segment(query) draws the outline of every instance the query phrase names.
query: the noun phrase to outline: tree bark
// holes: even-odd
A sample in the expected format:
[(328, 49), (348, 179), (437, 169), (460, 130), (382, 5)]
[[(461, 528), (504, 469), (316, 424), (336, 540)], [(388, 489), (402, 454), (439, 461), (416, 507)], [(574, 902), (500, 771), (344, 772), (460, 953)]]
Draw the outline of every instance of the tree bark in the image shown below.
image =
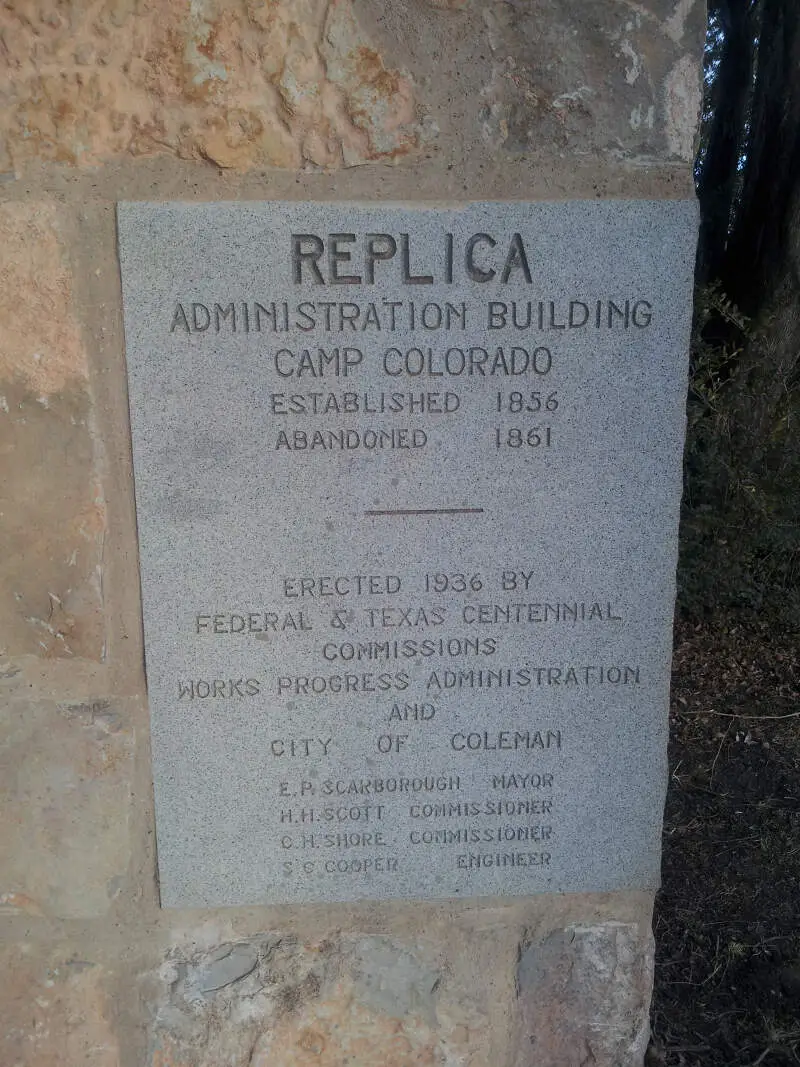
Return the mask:
[(752, 94), (747, 119), (746, 158), (742, 174), (740, 194), (735, 208), (723, 266), (720, 274), (726, 292), (743, 311), (755, 316), (765, 303), (771, 304), (770, 292), (785, 273), (788, 259), (793, 258), (787, 239), (789, 222), (795, 223), (794, 198), (800, 179), (800, 4), (795, 0), (760, 0), (753, 12), (759, 17), (753, 28), (755, 35)]
[(702, 206), (702, 219), (698, 261), (698, 280), (700, 284), (718, 280), (722, 273), (729, 231), (739, 180), (737, 165), (741, 152), (751, 91), (754, 56), (753, 20), (750, 5), (742, 0), (717, 0), (709, 6), (710, 25), (715, 28), (715, 42), (706, 58), (713, 64), (717, 72), (704, 108), (704, 138), (698, 178), (698, 193)]

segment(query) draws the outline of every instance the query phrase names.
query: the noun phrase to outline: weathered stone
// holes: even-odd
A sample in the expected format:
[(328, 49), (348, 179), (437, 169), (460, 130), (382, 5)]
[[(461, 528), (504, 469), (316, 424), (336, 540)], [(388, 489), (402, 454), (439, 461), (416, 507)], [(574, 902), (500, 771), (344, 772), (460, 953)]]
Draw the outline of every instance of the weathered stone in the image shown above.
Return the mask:
[(331, 0), (328, 9), (321, 52), (329, 78), (341, 95), (341, 106), (336, 111), (344, 162), (349, 165), (411, 151), (415, 143), (413, 87), (408, 77), (386, 67), (381, 56), (365, 42), (353, 14), (350, 0)]
[[(355, 1003), (345, 986), (334, 991), (332, 995), (300, 1013), (298, 1017), (284, 1020), (270, 1032), (264, 1034), (256, 1045), (252, 1062), (253, 1067), (270, 1067), (274, 1064), (290, 1063), (298, 1067), (339, 1067), (341, 1063), (381, 1064), (387, 1067), (433, 1067), (446, 1062), (444, 1050), (434, 1031), (424, 1022), (413, 1017), (402, 1021), (390, 1015), (376, 1012)], [(467, 1064), (470, 1060), (464, 1055), (449, 1058), (451, 1064)]]
[(259, 958), (258, 947), (248, 944), (222, 946), (187, 969), (186, 983), (187, 991), (195, 989), (199, 995), (209, 995), (250, 975), (257, 965)]
[(632, 923), (607, 922), (594, 925), (574, 925), (545, 937), (543, 941), (522, 945), (517, 972), (519, 1026), (514, 1067), (618, 1067), (641, 1067), (649, 1036), (648, 1018), (654, 955), (652, 934)]
[(112, 1007), (108, 991), (108, 975), (104, 968), (88, 960), (65, 956), (42, 959), (25, 946), (7, 948), (0, 955), (0, 964), (4, 978), (0, 995), (0, 1062), (5, 1067), (119, 1067), (120, 1061), (118, 1042), (112, 1022)]
[(65, 257), (57, 206), (53, 203), (10, 203), (0, 205), (0, 316), (4, 325), (0, 346), (0, 378), (4, 383), (15, 382), (37, 396), (49, 397), (88, 378), (88, 362), (74, 308), (73, 281)]
[(665, 81), (664, 90), (665, 96), (666, 136), (671, 154), (687, 161), (694, 158), (695, 146), (695, 118), (699, 112), (701, 101), (700, 86), (697, 78), (696, 65), (691, 55), (683, 55), (670, 71)]
[(0, 902), (5, 913), (45, 914), (66, 917), (90, 917), (104, 914), (120, 889), (129, 863), (130, 842), (128, 828), (133, 750), (133, 738), (120, 706), (99, 701), (86, 705), (11, 702), (0, 705), (0, 807), (5, 815), (0, 823)]
[(399, 949), (385, 938), (365, 938), (357, 946), (355, 966), (355, 989), (361, 1000), (373, 1010), (382, 1011), (391, 1016), (402, 1017), (414, 1011), (432, 1023), (435, 1018), (435, 1005), (434, 992), (441, 977), (435, 969), (424, 965), (410, 953)]
[[(224, 169), (336, 167), (402, 159), (439, 140), (540, 157), (568, 151), (582, 157), (688, 160), (699, 97), (698, 43), (702, 38), (703, 5), (697, 0), (645, 0), (641, 3), (598, 0), (583, 12), (568, 0), (543, 0), (536, 4), (480, 4), (472, 0), (396, 0), (391, 6), (372, 0), (202, 0), (197, 3), (119, 0), (96, 7), (83, 0), (58, 13), (27, 0), (6, 11), (3, 29), (8, 61), (0, 81), (0, 172), (40, 159), (81, 166), (118, 158), (160, 154), (211, 162)], [(436, 77), (445, 47), (459, 87)], [(461, 119), (464, 93), (471, 97), (466, 128)]]
[(88, 380), (87, 358), (75, 312), (72, 276), (66, 263), (56, 206), (49, 203), (0, 205), (0, 455), (4, 469), (0, 487), (0, 538), (4, 551), (0, 567), (0, 670), (9, 657), (26, 653), (54, 658), (81, 657), (100, 659), (104, 656), (104, 623), (102, 609), (103, 548), (106, 524), (105, 503), (97, 468), (91, 430), (92, 406)]
[(535, 5), (496, 3), (484, 9), (493, 63), (491, 80), (484, 90), (486, 139), (512, 153), (567, 151), (624, 157), (691, 159), (694, 127), (700, 104), (700, 79), (695, 47), (705, 13), (700, 0), (684, 0), (676, 6), (669, 0), (653, 0), (644, 4), (599, 0), (581, 10), (568, 0), (543, 0)]
[(208, 949), (175, 949), (161, 969), (151, 1037), (151, 1067), (271, 1067), (288, 1063), (300, 1067), (334, 1067), (344, 1062), (409, 1067), (428, 1064), (454, 1067), (481, 1062), (471, 1057), (484, 1051), (485, 1018), (476, 1012), (467, 1025), (458, 1004), (451, 1003), (445, 982), (439, 1007), (440, 972), (415, 946), (399, 945), (387, 938), (335, 939), (305, 944), (290, 936), (265, 935)]
[(135, 6), (121, 1), (96, 7), (85, 0), (58, 11), (31, 2), (16, 4), (4, 14), (5, 80), (0, 80), (0, 141), (4, 136), (11, 161), (19, 168), (32, 159), (91, 165), (115, 157), (167, 153), (184, 159), (206, 159), (223, 168), (246, 169), (257, 166), (299, 167), (304, 160), (325, 167), (393, 159), (411, 152), (420, 140), (409, 76), (386, 65), (359, 28), (348, 0), (250, 0), (165, 3), (147, 0)]

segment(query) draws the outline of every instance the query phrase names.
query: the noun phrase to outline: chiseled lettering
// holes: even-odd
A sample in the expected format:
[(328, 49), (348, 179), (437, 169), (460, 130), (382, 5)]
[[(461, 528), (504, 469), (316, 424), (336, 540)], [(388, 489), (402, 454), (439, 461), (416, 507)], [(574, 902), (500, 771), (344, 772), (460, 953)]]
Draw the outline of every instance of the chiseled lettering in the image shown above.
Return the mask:
[(224, 614), (196, 614), (195, 619), (195, 633), (200, 634), (226, 635), (272, 633), (308, 632), (313, 629), (312, 621), (302, 609), (297, 611), (287, 612), (248, 612)]
[(170, 328), (171, 334), (176, 328), (180, 327), (184, 329), (187, 333), (191, 333), (189, 322), (184, 309), (181, 303), (177, 303), (173, 316)]
[(369, 284), (373, 284), (375, 279), (375, 266), (376, 262), (391, 260), (395, 256), (397, 249), (397, 244), (395, 239), (392, 235), (383, 233), (367, 233), (366, 238), (365, 265), (365, 281)]
[(271, 741), (270, 750), (273, 756), (295, 758), (324, 757), (328, 756), (333, 737), (323, 738), (306, 738), (276, 738)]
[(231, 301), (224, 307), (218, 303), (214, 304), (214, 312), (215, 332), (219, 333), (223, 323), (230, 326), (231, 332), (236, 333), (237, 329), (236, 308), (234, 302)]
[(340, 265), (350, 263), (352, 259), (352, 252), (344, 246), (355, 243), (357, 238), (354, 233), (335, 233), (328, 236), (328, 254), (329, 284), (361, 284), (361, 275), (345, 274), (340, 273)]
[(253, 678), (225, 679), (178, 679), (178, 700), (213, 699), (230, 699), (257, 696), (262, 688), (260, 680)]
[(471, 752), (505, 750), (513, 751), (522, 750), (526, 751), (555, 749), (560, 750), (562, 746), (562, 732), (558, 730), (535, 731), (501, 730), (494, 732), (487, 731), (457, 732), (451, 736), (451, 746), (454, 750)]
[(461, 854), (457, 856), (457, 868), (464, 870), (470, 870), (491, 867), (549, 867), (553, 858), (550, 852), (539, 852), (479, 853)]
[(471, 236), (465, 246), (465, 268), (468, 276), (471, 280), (481, 283), (489, 282), (496, 276), (496, 272), (493, 268), (485, 269), (479, 267), (475, 260), (475, 249), (482, 244), (487, 244), (491, 249), (495, 247), (497, 242), (491, 235), (484, 233), (478, 233)]
[(356, 575), (293, 576), (284, 577), (282, 584), (283, 595), (288, 598), (304, 598), (341, 597), (371, 595), (391, 595), (400, 591), (402, 583), (400, 577), (394, 574), (378, 575)]
[(521, 269), (526, 282), (531, 285), (532, 278), (522, 237), (519, 233), (514, 233), (511, 240), (506, 260), (501, 275), (501, 282), (506, 283), (510, 280), (511, 274), (515, 271)]
[(312, 234), (291, 234), (292, 248), (291, 256), (292, 268), (292, 276), (294, 284), (302, 284), (304, 280), (303, 275), (305, 266), (314, 283), (320, 285), (325, 284), (318, 262), (324, 252), (324, 243), (320, 237)]
[(402, 280), (404, 284), (422, 285), (433, 284), (434, 280), (433, 276), (429, 274), (415, 275), (411, 274), (410, 259), (410, 236), (406, 233), (400, 234), (401, 246)]

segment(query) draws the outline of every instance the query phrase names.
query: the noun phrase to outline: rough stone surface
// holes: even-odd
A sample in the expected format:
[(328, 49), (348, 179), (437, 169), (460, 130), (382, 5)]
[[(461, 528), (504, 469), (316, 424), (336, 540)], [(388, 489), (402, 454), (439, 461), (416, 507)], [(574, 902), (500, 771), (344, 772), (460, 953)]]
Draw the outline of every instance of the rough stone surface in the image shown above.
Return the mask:
[(4, 976), (3, 991), (0, 995), (0, 1062), (5, 1067), (121, 1067), (118, 1042), (113, 1021), (113, 1009), (108, 989), (108, 974), (103, 967), (86, 958), (79, 958), (68, 954), (34, 953), (29, 946), (7, 948), (0, 953), (0, 964)]
[(434, 1003), (433, 994), (441, 977), (435, 969), (423, 965), (411, 954), (400, 950), (385, 938), (366, 938), (357, 947), (354, 975), (356, 990), (360, 998), (371, 1008), (401, 1017), (414, 1011), (431, 1020), (434, 1015)]
[(486, 1020), (474, 1007), (467, 1025), (457, 1003), (453, 1003), (441, 968), (428, 949), (397, 944), (387, 938), (336, 938), (304, 943), (292, 936), (263, 935), (240, 942), (208, 947), (181, 946), (172, 951), (159, 972), (151, 1035), (150, 1065), (158, 1067), (333, 1067), (346, 1062), (393, 1067), (458, 1067), (487, 1063)]
[(244, 169), (256, 166), (300, 167), (304, 162), (329, 167), (395, 159), (412, 151), (419, 141), (412, 84), (407, 74), (387, 63), (359, 28), (349, 0), (170, 0), (114, 0), (98, 5), (85, 0), (67, 5), (41, 5), (30, 0), (3, 7), (4, 80), (0, 81), (0, 140), (9, 168), (37, 159), (84, 165), (123, 155), (172, 154), (181, 158), (210, 161), (221, 167)]
[(92, 408), (86, 354), (76, 316), (73, 281), (66, 260), (58, 213), (53, 203), (0, 204), (0, 460), (4, 471), (0, 484), (0, 537), (4, 554), (0, 570), (0, 674), (13, 669), (12, 658), (24, 654), (53, 658), (85, 657), (98, 660), (104, 655), (104, 629), (102, 609), (103, 546), (106, 523), (104, 496), (97, 466), (91, 428)]
[(596, 0), (581, 12), (571, 0), (541, 0), (537, 3), (496, 3), (483, 6), (492, 58), (492, 74), (484, 90), (486, 136), (489, 143), (515, 153), (558, 149), (581, 153), (591, 151), (632, 158), (673, 157), (688, 161), (692, 158), (694, 122), (700, 105), (700, 80), (694, 52), (698, 35), (686, 26), (696, 26), (705, 16), (701, 0), (652, 0), (648, 3)]
[[(165, 154), (237, 170), (265, 167), (334, 169), (344, 166), (418, 158), (422, 151), (490, 151), (544, 158), (556, 152), (639, 161), (690, 158), (700, 82), (697, 55), (704, 12), (701, 0), (597, 0), (584, 10), (569, 0), (543, 0), (535, 5), (474, 0), (371, 0), (139, 0), (43, 5), (27, 0), (3, 7), (2, 34), (7, 61), (0, 77), (0, 173), (42, 160), (90, 166), (109, 159)], [(443, 54), (448, 56), (448, 78), (437, 78)]]
[(624, 1067), (641, 1067), (649, 1036), (649, 1011), (654, 955), (652, 934), (630, 923), (607, 922), (594, 925), (573, 925), (522, 948), (517, 969), (518, 1000), (520, 1005), (518, 1043), (514, 1067)]
[(73, 918), (105, 914), (120, 890), (130, 859), (129, 816), (133, 742), (124, 705), (102, 701), (85, 704), (4, 701), (0, 707), (0, 807), (4, 813), (0, 826), (0, 914), (52, 915)]

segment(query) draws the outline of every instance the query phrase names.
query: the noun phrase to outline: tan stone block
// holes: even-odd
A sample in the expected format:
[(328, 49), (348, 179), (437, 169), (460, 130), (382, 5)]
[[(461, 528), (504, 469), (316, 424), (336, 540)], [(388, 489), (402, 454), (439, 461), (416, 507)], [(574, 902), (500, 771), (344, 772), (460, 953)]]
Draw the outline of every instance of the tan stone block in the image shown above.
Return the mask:
[(82, 657), (98, 660), (104, 656), (104, 622), (102, 610), (102, 571), (106, 513), (91, 431), (92, 406), (88, 380), (88, 361), (75, 311), (73, 283), (65, 258), (56, 205), (49, 203), (11, 203), (0, 206), (0, 461), (4, 470), (0, 486), (0, 540), (4, 549), (0, 565), (0, 671), (6, 657), (25, 654), (49, 657)]
[(442, 1052), (439, 1040), (430, 1026), (418, 1018), (396, 1019), (384, 1013), (372, 1011), (355, 1002), (344, 986), (300, 1014), (283, 1020), (274, 1030), (263, 1035), (256, 1044), (251, 1062), (253, 1067), (270, 1067), (274, 1064), (290, 1063), (298, 1067), (336, 1067), (344, 1062), (366, 1067), (378, 1063), (388, 1067), (434, 1067), (442, 1062)]
[(111, 1020), (111, 1003), (107, 989), (108, 974), (103, 968), (85, 959), (77, 959), (71, 956), (41, 959), (26, 946), (6, 948), (0, 955), (0, 965), (7, 980), (0, 984), (0, 1062), (5, 1067), (120, 1067), (118, 1043)]
[(414, 944), (400, 944), (387, 937), (331, 937), (319, 942), (302, 942), (292, 935), (262, 934), (236, 942), (175, 948), (166, 959), (158, 977), (158, 1001), (152, 1008), (154, 1022), (148, 1067), (338, 1067), (345, 1062), (353, 1067), (473, 1067), (487, 1063), (487, 1017), (475, 1006), (469, 1015), (463, 991), (452, 989), (430, 949)]
[(56, 205), (52, 203), (11, 202), (0, 205), (0, 317), (3, 327), (0, 343), (0, 380), (27, 388), (33, 395), (46, 397), (87, 380), (88, 366), (79, 326), (74, 316), (72, 280), (64, 258)]
[[(345, 96), (344, 112), (355, 131), (344, 127), (339, 130), (343, 145), (352, 162), (366, 162), (372, 159), (395, 159), (410, 152), (418, 142), (418, 134), (414, 126), (415, 111), (413, 87), (410, 77), (395, 69), (387, 68), (380, 53), (370, 46), (355, 17), (350, 0), (331, 0), (327, 14), (321, 51), (326, 63), (328, 78)], [(366, 151), (352, 135), (356, 131), (361, 131), (368, 137)]]
[[(353, 141), (353, 127), (365, 132), (361, 154), (352, 147), (323, 155), (327, 167), (399, 156), (418, 145), (411, 79), (388, 64), (364, 34), (352, 14), (352, 0), (210, 0), (190, 5), (181, 0), (144, 0), (135, 7), (127, 0), (99, 6), (80, 0), (63, 13), (20, 3), (6, 12), (2, 33), (9, 62), (0, 73), (0, 137), (14, 168), (36, 160), (89, 166), (118, 157), (169, 154), (185, 159), (207, 159), (226, 169), (246, 170), (260, 165), (294, 169), (302, 164), (302, 148), (313, 132), (319, 141)], [(339, 128), (334, 128), (318, 102), (333, 83), (347, 96), (348, 108)], [(317, 153), (306, 151), (306, 158), (315, 161)]]
[(0, 707), (0, 808), (4, 812), (0, 827), (0, 913), (44, 914), (72, 918), (92, 917), (106, 913), (121, 887), (129, 864), (130, 844), (128, 828), (134, 739), (122, 706), (99, 700), (92, 704), (55, 704), (13, 703)]

